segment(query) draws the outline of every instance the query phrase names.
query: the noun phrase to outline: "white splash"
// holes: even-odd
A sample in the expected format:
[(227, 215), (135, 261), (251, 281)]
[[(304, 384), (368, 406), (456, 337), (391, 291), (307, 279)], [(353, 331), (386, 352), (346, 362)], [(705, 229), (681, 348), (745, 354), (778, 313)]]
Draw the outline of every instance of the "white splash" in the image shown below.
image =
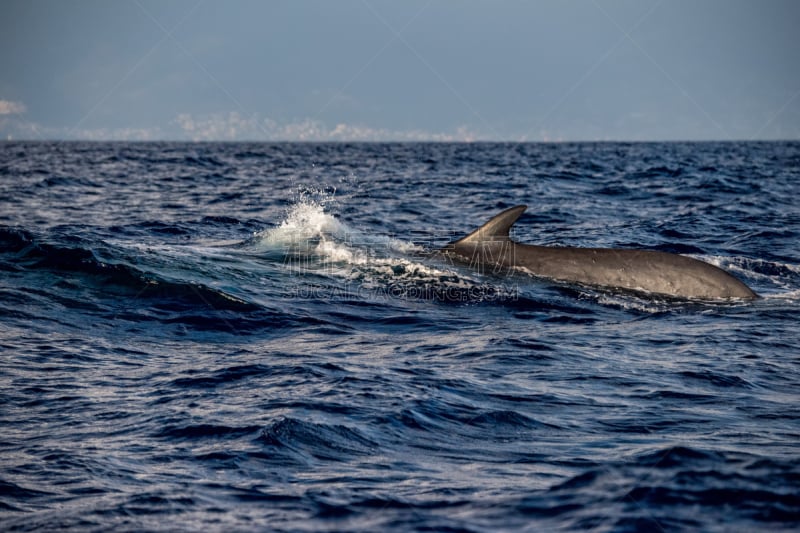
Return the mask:
[(386, 236), (372, 235), (355, 229), (325, 211), (324, 201), (312, 201), (306, 196), (290, 208), (285, 218), (278, 226), (256, 233), (254, 243), (257, 253), (281, 254), (288, 270), (301, 275), (311, 274), (331, 276), (377, 294), (389, 293), (394, 296), (437, 298), (471, 302), (490, 297), (507, 297), (517, 293), (501, 285), (495, 285), (439, 264), (430, 264), (413, 255), (425, 250), (414, 243)]
[(297, 203), (291, 208), (286, 217), (278, 227), (259, 232), (255, 235), (261, 244), (270, 247), (291, 246), (317, 238), (334, 237), (344, 237), (351, 231), (349, 227), (341, 222), (333, 216), (325, 212), (322, 205), (312, 202)]
[(299, 250), (318, 257), (324, 261), (357, 265), (364, 265), (372, 262), (371, 258), (393, 252), (404, 254), (418, 252), (423, 249), (413, 243), (389, 237), (370, 235), (351, 227), (325, 211), (324, 205), (320, 202), (304, 199), (293, 206), (279, 226), (259, 232), (255, 236), (258, 244), (268, 249)]

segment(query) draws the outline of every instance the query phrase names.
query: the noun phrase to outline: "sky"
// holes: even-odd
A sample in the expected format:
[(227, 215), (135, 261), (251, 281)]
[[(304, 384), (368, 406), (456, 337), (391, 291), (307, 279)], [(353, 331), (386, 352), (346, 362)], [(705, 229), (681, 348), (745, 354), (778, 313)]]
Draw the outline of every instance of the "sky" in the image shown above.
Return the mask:
[(741, 140), (800, 139), (800, 1), (789, 0), (231, 0), (0, 0), (0, 139), (340, 141), (458, 141)]

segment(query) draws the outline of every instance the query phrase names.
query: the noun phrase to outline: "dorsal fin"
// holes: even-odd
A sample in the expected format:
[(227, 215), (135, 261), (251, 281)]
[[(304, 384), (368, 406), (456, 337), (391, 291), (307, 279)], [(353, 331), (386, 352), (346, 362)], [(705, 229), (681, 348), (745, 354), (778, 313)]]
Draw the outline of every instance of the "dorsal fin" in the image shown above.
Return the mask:
[(522, 213), (527, 209), (527, 205), (518, 205), (502, 212), (492, 218), (486, 223), (463, 238), (452, 243), (453, 245), (466, 244), (470, 244), (485, 241), (502, 241), (509, 240), (509, 233), (510, 229)]

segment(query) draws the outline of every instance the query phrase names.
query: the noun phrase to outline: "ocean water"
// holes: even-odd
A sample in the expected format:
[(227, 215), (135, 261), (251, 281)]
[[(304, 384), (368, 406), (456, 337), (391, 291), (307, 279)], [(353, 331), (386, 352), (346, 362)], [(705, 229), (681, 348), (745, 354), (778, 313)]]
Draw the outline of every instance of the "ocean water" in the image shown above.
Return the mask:
[[(3, 142), (0, 153), (0, 530), (81, 531), (792, 531), (800, 521), (800, 143), (352, 144), (33, 143)], [(513, 230), (516, 240), (535, 244), (658, 249), (697, 257), (729, 270), (763, 296), (758, 301), (709, 304), (567, 286), (514, 273), (481, 273), (442, 262), (428, 252), (474, 229), (500, 210), (522, 203), (530, 206)]]

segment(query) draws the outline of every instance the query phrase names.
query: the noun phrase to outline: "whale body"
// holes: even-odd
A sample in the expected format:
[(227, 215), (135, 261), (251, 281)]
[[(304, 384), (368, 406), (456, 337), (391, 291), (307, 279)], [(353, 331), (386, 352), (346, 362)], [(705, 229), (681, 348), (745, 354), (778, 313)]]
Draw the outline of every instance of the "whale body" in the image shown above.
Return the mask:
[(525, 272), (534, 276), (562, 282), (613, 290), (617, 289), (690, 300), (750, 300), (758, 298), (757, 294), (742, 282), (721, 268), (690, 257), (659, 251), (628, 249), (560, 247), (540, 246), (517, 243), (510, 238), (509, 230), (528, 206), (520, 205), (503, 211), (464, 238), (449, 243), (440, 252), (450, 259), (487, 273), (514, 270)]

